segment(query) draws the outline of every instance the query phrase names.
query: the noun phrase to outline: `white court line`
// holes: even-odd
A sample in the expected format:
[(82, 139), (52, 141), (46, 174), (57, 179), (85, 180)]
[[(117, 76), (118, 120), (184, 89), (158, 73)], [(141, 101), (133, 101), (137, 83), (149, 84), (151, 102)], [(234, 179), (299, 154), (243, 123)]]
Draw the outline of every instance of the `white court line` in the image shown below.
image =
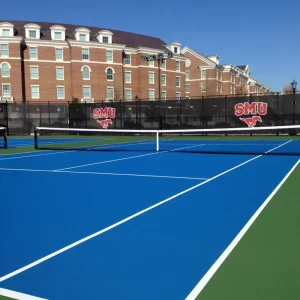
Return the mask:
[(300, 163), (299, 159), (294, 166), (290, 170), (282, 180), (263, 203), (253, 215), (242, 229), (225, 250), (221, 255), (202, 278), (192, 291), (190, 293), (185, 300), (195, 300), (207, 284), (227, 258), (243, 237), (257, 218), (272, 199), (281, 187)]
[(14, 291), (1, 288), (0, 289), (0, 295), (3, 296), (15, 299), (24, 300), (46, 300), (45, 298), (41, 298), (26, 294)]
[(205, 181), (195, 185), (166, 199), (159, 202), (126, 218), (107, 227), (95, 233), (90, 235), (67, 246), (56, 251), (33, 262), (4, 276), (0, 277), (0, 282), (2, 282), (21, 273), (38, 265), (60, 254), (85, 242), (119, 226), (141, 215), (174, 199), (193, 190), (210, 182), (218, 178), (255, 160), (263, 156), (264, 155), (259, 155), (246, 161), (219, 174)]
[(184, 147), (171, 150), (156, 152), (152, 153), (152, 152), (150, 153), (139, 155), (132, 156), (116, 159), (104, 161), (93, 163), (82, 165), (75, 166), (71, 167), (54, 170), (55, 171), (62, 171), (67, 170), (84, 167), (88, 166), (92, 166), (102, 164), (113, 162), (120, 161), (137, 158), (154, 155), (161, 154), (168, 152), (172, 152), (180, 150), (195, 147), (199, 147), (204, 145), (194, 145), (192, 146)]
[(36, 172), (55, 173), (59, 173), (80, 174), (101, 175), (121, 176), (142, 177), (156, 178), (177, 179), (198, 180), (207, 180), (208, 178), (191, 177), (175, 176), (161, 175), (143, 174), (139, 174), (121, 173), (117, 173), (97, 172), (93, 172), (73, 171), (62, 171), (48, 170), (28, 169), (7, 168), (0, 168), (0, 171), (13, 171)]
[[(30, 155), (21, 156), (13, 157), (9, 157), (1, 158), (1, 154), (0, 157), (0, 161), (5, 160), (10, 160), (23, 158), (32, 157), (42, 156), (51, 155), (61, 154), (66, 153), (73, 152), (73, 149), (72, 151), (70, 150), (65, 150), (67, 151), (63, 150), (65, 151), (54, 152), (50, 152), (52, 151), (46, 153)], [(35, 153), (33, 152), (27, 152), (30, 153)]]

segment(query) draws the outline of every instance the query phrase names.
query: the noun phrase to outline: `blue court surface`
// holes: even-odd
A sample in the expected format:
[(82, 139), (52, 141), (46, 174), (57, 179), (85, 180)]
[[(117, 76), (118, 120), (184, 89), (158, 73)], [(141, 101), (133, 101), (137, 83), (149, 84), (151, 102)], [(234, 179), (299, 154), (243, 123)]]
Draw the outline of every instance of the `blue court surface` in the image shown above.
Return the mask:
[[(29, 153), (0, 156), (1, 211), (0, 228), (1, 243), (0, 254), (0, 288), (45, 299), (166, 300), (182, 300), (186, 298), (258, 209), (299, 159), (299, 156), (277, 156), (181, 153), (175, 151), (149, 152), (46, 151), (35, 151)], [(286, 140), (269, 143), (269, 151), (286, 143)], [(15, 139), (11, 145), (23, 145), (25, 139), (19, 140)], [(291, 147), (292, 142), (281, 147)], [(33, 143), (32, 139), (27, 139), (28, 143)]]

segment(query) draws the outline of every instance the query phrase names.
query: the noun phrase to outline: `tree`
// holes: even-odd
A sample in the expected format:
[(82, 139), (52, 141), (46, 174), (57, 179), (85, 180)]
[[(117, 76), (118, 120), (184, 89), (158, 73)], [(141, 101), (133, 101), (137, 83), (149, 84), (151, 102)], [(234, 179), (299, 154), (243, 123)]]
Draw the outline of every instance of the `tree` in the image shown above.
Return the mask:
[(237, 85), (235, 91), (236, 95), (247, 95), (248, 93), (247, 88), (243, 86), (239, 85), (238, 87)]
[(206, 79), (204, 83), (206, 87), (206, 92), (202, 92), (207, 96), (215, 96), (217, 95), (216, 80), (212, 79), (213, 80)]
[(292, 94), (293, 92), (293, 90), (290, 84), (286, 84), (283, 89), (283, 93), (286, 94)]

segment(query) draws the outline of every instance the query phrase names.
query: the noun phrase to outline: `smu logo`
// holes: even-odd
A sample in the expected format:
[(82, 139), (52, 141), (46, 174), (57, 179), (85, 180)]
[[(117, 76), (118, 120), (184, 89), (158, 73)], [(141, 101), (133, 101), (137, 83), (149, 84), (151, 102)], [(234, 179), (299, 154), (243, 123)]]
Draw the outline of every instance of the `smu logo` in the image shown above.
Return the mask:
[[(251, 103), (245, 102), (243, 103), (239, 103), (235, 105), (235, 116), (240, 117), (239, 119), (244, 122), (249, 126), (247, 127), (255, 127), (257, 123), (258, 122), (262, 122), (262, 120), (261, 116), (263, 116), (267, 114), (267, 103), (263, 102), (253, 102)], [(252, 115), (250, 116), (248, 118), (248, 115)]]
[(93, 111), (93, 117), (103, 128), (107, 129), (109, 125), (109, 124), (113, 124), (112, 119), (115, 119), (116, 117), (116, 108), (106, 107), (104, 108), (95, 108)]

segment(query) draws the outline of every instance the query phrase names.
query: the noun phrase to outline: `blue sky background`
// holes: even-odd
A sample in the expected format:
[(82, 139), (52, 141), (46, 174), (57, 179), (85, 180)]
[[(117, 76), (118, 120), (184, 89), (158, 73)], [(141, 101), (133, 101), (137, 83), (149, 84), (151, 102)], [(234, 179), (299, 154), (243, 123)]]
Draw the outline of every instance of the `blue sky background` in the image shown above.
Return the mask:
[(107, 1), (96, 0), (82, 1), (74, 1), (54, 0), (50, 1), (30, 0), (25, 1), (16, 0), (3, 2), (1, 6), (0, 19), (38, 21), (45, 21), (57, 23), (66, 23), (122, 30), (159, 37), (168, 43), (175, 41), (181, 42), (183, 46), (188, 46), (205, 55), (220, 54), (220, 64), (232, 63), (236, 65), (249, 64), (253, 76), (276, 91), (282, 92), (284, 85), (289, 84), (293, 79), (300, 80), (299, 72), (300, 62), (299, 32), (300, 18), (300, 2), (296, 0), (267, 2), (255, 0), (249, 1), (236, 0), (230, 1), (206, 1), (192, 0), (156, 1), (121, 0)]

